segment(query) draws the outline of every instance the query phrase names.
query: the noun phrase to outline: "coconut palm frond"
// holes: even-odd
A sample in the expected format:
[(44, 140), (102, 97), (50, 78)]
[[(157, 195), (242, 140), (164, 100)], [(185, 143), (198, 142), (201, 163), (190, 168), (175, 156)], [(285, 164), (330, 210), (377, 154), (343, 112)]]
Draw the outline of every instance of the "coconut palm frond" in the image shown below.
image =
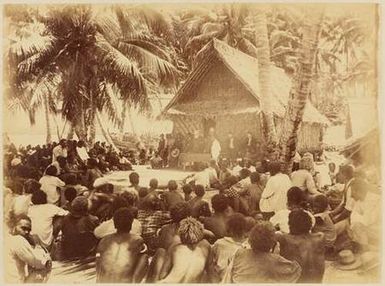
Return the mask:
[(31, 107), (38, 106), (40, 106), (43, 100), (43, 97), (48, 97), (50, 94), (55, 93), (61, 81), (61, 75), (57, 73), (46, 73), (41, 77), (36, 80), (32, 83), (32, 87), (31, 91), (32, 95), (30, 103)]
[(123, 123), (121, 116), (122, 112), (122, 105), (119, 99), (120, 95), (119, 89), (114, 85), (113, 84), (104, 82), (100, 86), (100, 91), (103, 95), (103, 101), (102, 106), (100, 106), (99, 110), (105, 110), (107, 114), (109, 119), (115, 126), (120, 127), (124, 124)]
[(95, 45), (96, 51), (99, 55), (102, 62), (102, 69), (106, 72), (106, 76), (110, 78), (115, 80), (118, 78), (122, 79), (125, 87), (133, 91), (144, 94), (147, 92), (146, 87), (144, 83), (144, 78), (136, 64), (105, 40), (105, 38), (100, 34), (96, 34), (96, 41)]
[[(159, 80), (162, 85), (169, 86), (173, 85), (177, 82), (179, 73), (177, 69), (170, 62), (159, 57), (150, 52), (144, 48), (138, 45), (138, 42), (121, 42), (117, 48), (124, 53), (127, 57), (139, 63), (140, 67), (143, 67), (143, 70), (149, 73), (154, 73)], [(145, 44), (146, 48), (149, 45)]]
[(171, 22), (171, 18), (166, 14), (159, 11), (157, 11), (149, 7), (145, 7), (143, 8), (138, 11), (141, 18), (146, 24), (147, 28), (154, 34), (160, 37), (164, 37), (170, 40), (173, 38), (173, 27)]
[(130, 16), (129, 10), (126, 9), (121, 6), (116, 6), (115, 11), (120, 28), (123, 34), (123, 36), (128, 36), (134, 32), (135, 32), (136, 29), (135, 24), (133, 21), (133, 18), (131, 14)]
[(190, 39), (186, 45), (186, 49), (190, 49), (194, 50), (198, 49), (199, 50), (212, 39), (217, 38), (221, 35), (223, 31), (216, 31), (212, 32), (195, 36)]
[(110, 41), (113, 41), (118, 38), (122, 38), (123, 36), (123, 31), (122, 29), (115, 13), (102, 13), (101, 15), (97, 15), (96, 17), (96, 21), (97, 31), (101, 33), (104, 37)]

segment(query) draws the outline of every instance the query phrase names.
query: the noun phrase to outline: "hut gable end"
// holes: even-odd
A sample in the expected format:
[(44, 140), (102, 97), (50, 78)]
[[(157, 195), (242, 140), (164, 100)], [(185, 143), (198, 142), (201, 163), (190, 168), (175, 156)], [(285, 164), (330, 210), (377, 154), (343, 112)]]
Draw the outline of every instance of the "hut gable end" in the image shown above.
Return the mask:
[(216, 61), (216, 63), (211, 66), (209, 71), (199, 81), (194, 89), (188, 91), (190, 94), (183, 96), (183, 100), (178, 101), (173, 107), (175, 109), (187, 113), (199, 113), (203, 114), (224, 113), (229, 113), (251, 107), (258, 108), (260, 104), (245, 86), (222, 61)]

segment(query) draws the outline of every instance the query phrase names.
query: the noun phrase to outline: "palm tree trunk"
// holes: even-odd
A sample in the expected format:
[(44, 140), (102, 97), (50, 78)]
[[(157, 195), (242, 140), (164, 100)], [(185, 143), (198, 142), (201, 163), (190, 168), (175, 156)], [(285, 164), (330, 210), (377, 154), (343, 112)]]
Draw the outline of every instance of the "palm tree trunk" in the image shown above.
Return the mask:
[(287, 173), (291, 172), (292, 168), (293, 159), (297, 150), (298, 137), (298, 133), (303, 117), (305, 106), (311, 90), (311, 82), (315, 59), (315, 53), (317, 48), (322, 17), (322, 13), (307, 18), (303, 26), (304, 30), (300, 50), (299, 65), (295, 75), (290, 93), (288, 105), (283, 123), (282, 132), (280, 139), (280, 159), (283, 164), (284, 162), (284, 171)]
[(90, 127), (90, 134), (88, 142), (90, 146), (93, 146), (94, 142), (95, 144), (96, 134), (96, 125), (95, 110), (94, 113), (92, 115)]
[(257, 54), (259, 73), (259, 78), (258, 78), (260, 90), (260, 103), (263, 114), (264, 121), (262, 126), (265, 126), (264, 130), (265, 140), (268, 145), (275, 145), (277, 142), (277, 137), (272, 108), (271, 101), (272, 103), (272, 96), (270, 88), (270, 69), (271, 65), (270, 58), (270, 51), (268, 35), (267, 26), (266, 16), (264, 11), (261, 11), (255, 15), (255, 35), (256, 39), (255, 45), (257, 48)]
[(107, 143), (111, 145), (114, 149), (114, 150), (119, 152), (119, 150), (114, 143), (111, 137), (107, 131), (100, 117), (99, 111), (96, 111), (95, 116), (97, 120), (97, 122)]
[(72, 140), (75, 132), (74, 124), (71, 122), (70, 123), (69, 131), (67, 135), (67, 140)]
[(46, 143), (48, 144), (52, 142), (51, 127), (50, 119), (49, 116), (49, 112), (48, 101), (46, 97), (44, 95), (43, 100), (45, 114), (46, 128)]
[(124, 131), (124, 127), (126, 119), (127, 109), (127, 103), (123, 103), (123, 106), (121, 116), (121, 126), (119, 128), (120, 133), (123, 133)]

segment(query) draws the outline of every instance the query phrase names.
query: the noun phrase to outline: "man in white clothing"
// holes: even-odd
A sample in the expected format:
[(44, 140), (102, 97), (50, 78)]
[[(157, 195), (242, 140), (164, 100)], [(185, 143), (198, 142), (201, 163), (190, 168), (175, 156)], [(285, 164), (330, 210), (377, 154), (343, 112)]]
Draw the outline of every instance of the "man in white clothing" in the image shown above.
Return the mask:
[(281, 210), (286, 209), (287, 205), (287, 192), (292, 186), (290, 178), (285, 174), (281, 173), (281, 164), (278, 162), (272, 162), (270, 165), (270, 172), (271, 176), (268, 180), (266, 184), (265, 188), (262, 194), (260, 202), (260, 210), (265, 213), (269, 213), (271, 215)]
[(56, 147), (53, 148), (52, 157), (52, 162), (55, 162), (56, 161), (58, 156), (63, 156), (61, 157), (67, 158), (68, 152), (67, 148), (67, 144), (66, 139), (61, 139), (59, 143)]
[(211, 146), (211, 155), (212, 159), (216, 161), (217, 163), (218, 161), (218, 159), (221, 152), (221, 147), (219, 142), (215, 137), (214, 139)]

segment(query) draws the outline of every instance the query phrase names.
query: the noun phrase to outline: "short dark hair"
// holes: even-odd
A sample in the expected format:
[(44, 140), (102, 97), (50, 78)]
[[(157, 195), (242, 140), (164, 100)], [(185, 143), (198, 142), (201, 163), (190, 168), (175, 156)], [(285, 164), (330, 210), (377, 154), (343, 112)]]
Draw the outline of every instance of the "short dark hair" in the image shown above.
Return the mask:
[(189, 217), (191, 214), (191, 209), (188, 203), (184, 202), (182, 202), (175, 204), (170, 210), (170, 215), (173, 221), (177, 223), (178, 223), (183, 219)]
[(279, 162), (271, 162), (269, 165), (270, 174), (273, 176), (281, 172), (281, 163)]
[(241, 169), (239, 173), (241, 178), (243, 179), (248, 177), (250, 174), (251, 173), (250, 170), (249, 170), (245, 168), (244, 168), (242, 169)]
[(48, 166), (45, 173), (46, 173), (46, 175), (52, 176), (56, 176), (58, 171), (56, 167), (52, 165)]
[(229, 201), (228, 197), (223, 194), (217, 194), (213, 196), (211, 200), (212, 206), (215, 212), (224, 212), (229, 206)]
[(154, 178), (150, 180), (149, 185), (150, 187), (154, 189), (158, 188), (158, 180)]
[(310, 217), (308, 213), (307, 213), (302, 209), (294, 209), (296, 210), (292, 210), (289, 214), (289, 223), (288, 221), (289, 226), (290, 234), (297, 235), (309, 233), (312, 227), (312, 222)]
[(123, 208), (128, 208), (129, 206), (126, 200), (121, 196), (117, 196), (113, 198), (111, 206), (111, 211), (113, 215), (118, 209)]
[(256, 184), (254, 183), (259, 183), (260, 181), (260, 174), (257, 172), (252, 172), (250, 175), (250, 179), (251, 183)]
[(190, 184), (186, 184), (182, 187), (183, 193), (188, 194), (192, 193), (193, 189), (191, 185)]
[(262, 252), (269, 252), (275, 244), (276, 243), (275, 230), (273, 226), (270, 222), (264, 221), (258, 221), (255, 226), (254, 226), (250, 232), (249, 237), (249, 242), (251, 247), (255, 253)]
[(305, 200), (305, 196), (304, 191), (303, 191), (298, 187), (291, 187), (287, 192), (287, 202), (288, 206), (300, 206)]
[(326, 196), (321, 194), (320, 195), (316, 195), (313, 200), (313, 208), (318, 208), (320, 212), (325, 212), (328, 207), (328, 200)]
[(46, 204), (47, 202), (47, 194), (41, 190), (38, 190), (32, 194), (31, 201), (34, 205)]
[(92, 168), (97, 166), (97, 162), (96, 159), (92, 158), (89, 158), (87, 161), (87, 165), (91, 167), (92, 167)]
[(148, 193), (148, 188), (144, 187), (141, 187), (138, 192), (138, 196), (141, 198), (145, 197)]
[(24, 183), (23, 188), (25, 193), (28, 194), (32, 194), (36, 191), (40, 190), (41, 186), (41, 185), (37, 180), (31, 179), (27, 179)]
[(132, 185), (138, 185), (139, 183), (139, 174), (135, 172), (132, 172), (129, 176), (129, 180)]
[(203, 197), (205, 193), (205, 189), (203, 185), (197, 184), (199, 185), (195, 185), (194, 190), (194, 191), (196, 195), (196, 196), (200, 197)]
[(178, 186), (175, 180), (170, 180), (168, 183), (168, 189), (171, 191), (177, 190)]
[(129, 192), (124, 192), (120, 194), (120, 197), (124, 199), (127, 202), (128, 206), (134, 206), (137, 200), (136, 194), (135, 196), (133, 193)]
[(65, 189), (64, 194), (66, 200), (70, 202), (72, 202), (75, 198), (77, 196), (77, 192), (75, 188), (71, 187), (69, 187)]
[(115, 228), (116, 228), (117, 232), (130, 232), (132, 227), (132, 225), (134, 218), (132, 211), (128, 208), (124, 207), (117, 210), (116, 210), (113, 216), (113, 220)]
[(68, 160), (66, 158), (62, 156), (58, 156), (57, 159), (56, 159), (59, 164), (64, 163)]
[(241, 236), (245, 234), (246, 232), (246, 221), (245, 216), (240, 213), (235, 213), (229, 217), (226, 224), (227, 231), (228, 235), (232, 237), (237, 236)]

